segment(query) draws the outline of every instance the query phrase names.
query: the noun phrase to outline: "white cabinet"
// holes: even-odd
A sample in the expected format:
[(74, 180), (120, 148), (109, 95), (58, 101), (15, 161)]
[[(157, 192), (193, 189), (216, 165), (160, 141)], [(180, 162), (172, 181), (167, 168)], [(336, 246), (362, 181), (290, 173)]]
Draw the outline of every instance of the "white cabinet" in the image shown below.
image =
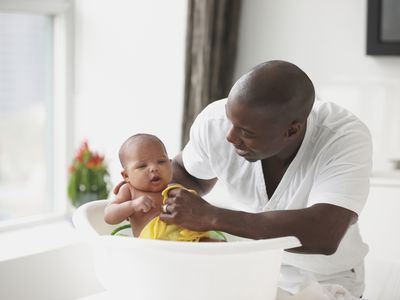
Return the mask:
[(389, 300), (400, 299), (400, 262), (400, 220), (399, 216), (400, 210), (400, 179), (392, 178), (373, 178), (371, 182), (371, 188), (369, 197), (366, 205), (359, 219), (361, 233), (365, 242), (369, 244), (370, 250), (365, 261), (365, 279), (366, 287), (364, 295), (365, 299), (382, 300)]
[(369, 197), (365, 207), (359, 219), (360, 228), (363, 238), (370, 246), (370, 256), (382, 258), (392, 261), (400, 261), (400, 179), (373, 178), (371, 181), (371, 187)]

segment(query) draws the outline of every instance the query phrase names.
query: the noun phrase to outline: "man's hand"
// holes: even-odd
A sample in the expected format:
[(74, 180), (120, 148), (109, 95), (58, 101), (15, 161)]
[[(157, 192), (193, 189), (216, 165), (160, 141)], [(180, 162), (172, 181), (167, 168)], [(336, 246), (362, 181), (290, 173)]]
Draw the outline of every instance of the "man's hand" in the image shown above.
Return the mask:
[(121, 187), (125, 184), (126, 184), (126, 181), (122, 181), (120, 182), (114, 187), (113, 192), (116, 196), (117, 195)]
[(142, 211), (140, 212), (146, 213), (151, 210), (151, 209), (156, 207), (155, 202), (152, 198), (149, 197), (144, 195), (145, 196), (141, 196), (131, 201), (132, 208), (137, 212)]
[(168, 223), (178, 225), (191, 230), (200, 231), (207, 231), (213, 229), (214, 218), (217, 208), (211, 205), (197, 195), (186, 190), (177, 188), (172, 190), (168, 194), (168, 198), (165, 203), (167, 212), (162, 212), (160, 215), (160, 219)]

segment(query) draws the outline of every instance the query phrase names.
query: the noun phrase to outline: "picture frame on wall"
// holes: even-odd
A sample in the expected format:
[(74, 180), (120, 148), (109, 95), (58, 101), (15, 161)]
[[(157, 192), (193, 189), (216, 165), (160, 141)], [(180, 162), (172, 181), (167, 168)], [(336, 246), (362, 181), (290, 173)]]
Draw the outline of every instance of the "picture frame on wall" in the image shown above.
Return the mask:
[(367, 55), (400, 55), (400, 0), (368, 0), (367, 25)]

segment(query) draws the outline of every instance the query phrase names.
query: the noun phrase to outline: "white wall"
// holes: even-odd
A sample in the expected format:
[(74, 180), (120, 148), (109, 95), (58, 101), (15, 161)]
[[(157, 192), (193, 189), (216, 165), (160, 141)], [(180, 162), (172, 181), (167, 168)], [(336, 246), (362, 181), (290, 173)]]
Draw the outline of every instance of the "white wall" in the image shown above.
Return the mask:
[(75, 9), (76, 14), (75, 25), (76, 43), (75, 72), (76, 76), (74, 109), (76, 117), (74, 124), (75, 128), (75, 149), (85, 137), (89, 140), (89, 146), (105, 154), (110, 167), (113, 184), (120, 180), (120, 165), (118, 159), (118, 150), (123, 141), (134, 133), (145, 132), (156, 134), (164, 141), (171, 157), (177, 154), (180, 146), (181, 120), (183, 97), (183, 86), (186, 16), (186, 0), (165, 1), (161, 0), (77, 0)]
[(238, 56), (235, 77), (238, 78), (252, 67), (261, 62), (274, 59), (288, 60), (298, 65), (308, 74), (316, 86), (318, 95), (324, 100), (334, 101), (350, 109), (368, 125), (373, 135), (375, 152), (375, 169), (384, 169), (392, 167), (386, 163), (390, 157), (400, 157), (400, 122), (398, 116), (400, 109), (400, 57), (366, 56), (366, 0), (278, 0), (244, 0), (240, 27)]

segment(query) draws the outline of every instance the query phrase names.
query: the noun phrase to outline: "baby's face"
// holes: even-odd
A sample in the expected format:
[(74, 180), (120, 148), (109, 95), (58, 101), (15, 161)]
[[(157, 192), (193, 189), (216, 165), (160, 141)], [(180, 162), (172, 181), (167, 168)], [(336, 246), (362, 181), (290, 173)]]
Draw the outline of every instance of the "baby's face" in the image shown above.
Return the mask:
[(135, 189), (147, 192), (161, 192), (170, 182), (172, 178), (172, 167), (171, 162), (163, 146), (158, 141), (150, 140), (136, 145), (130, 148), (127, 154), (127, 161), (125, 173), (125, 181), (129, 182)]

